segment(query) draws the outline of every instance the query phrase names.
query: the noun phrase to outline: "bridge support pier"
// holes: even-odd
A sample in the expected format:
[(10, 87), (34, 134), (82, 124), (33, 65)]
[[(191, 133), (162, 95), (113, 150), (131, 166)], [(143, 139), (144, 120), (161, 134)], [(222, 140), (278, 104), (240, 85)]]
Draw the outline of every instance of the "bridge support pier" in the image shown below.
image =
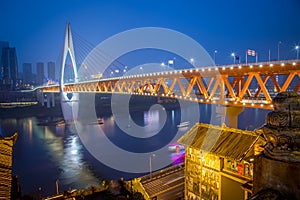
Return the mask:
[(47, 97), (46, 101), (47, 105), (47, 108), (54, 107), (55, 107), (55, 102), (54, 93), (48, 93), (46, 99)]
[(238, 115), (245, 110), (244, 109), (243, 107), (242, 107), (222, 106), (221, 106), (216, 109), (217, 114), (219, 114), (225, 118), (221, 121), (225, 121), (226, 126), (233, 128), (238, 128)]

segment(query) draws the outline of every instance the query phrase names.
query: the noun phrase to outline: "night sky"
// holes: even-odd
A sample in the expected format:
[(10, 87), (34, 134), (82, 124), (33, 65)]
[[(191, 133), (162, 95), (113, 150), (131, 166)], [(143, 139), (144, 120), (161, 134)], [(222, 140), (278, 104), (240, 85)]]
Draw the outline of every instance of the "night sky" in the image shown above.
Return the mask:
[(300, 0), (255, 0), (245, 1), (239, 0), (226, 1), (222, 0), (200, 1), (184, 1), (174, 0), (170, 1), (156, 0), (147, 1), (137, 0), (112, 1), (108, 0), (25, 0), (0, 0), (0, 41), (9, 41), (11, 47), (16, 47), (17, 51), (19, 66), (24, 62), (32, 62), (34, 67), (36, 62), (57, 61), (63, 41), (64, 31), (66, 23), (70, 22), (74, 32), (93, 44), (97, 44), (115, 34), (129, 29), (141, 27), (162, 27), (172, 29), (185, 34), (199, 42), (213, 57), (213, 52), (217, 49), (216, 60), (218, 64), (232, 62), (231, 51), (244, 57), (246, 49), (254, 49), (259, 53), (261, 61), (268, 59), (268, 51), (271, 50), (271, 59), (276, 59), (278, 42), (281, 41), (280, 48), (280, 57), (284, 59), (296, 59), (295, 45), (300, 43)]

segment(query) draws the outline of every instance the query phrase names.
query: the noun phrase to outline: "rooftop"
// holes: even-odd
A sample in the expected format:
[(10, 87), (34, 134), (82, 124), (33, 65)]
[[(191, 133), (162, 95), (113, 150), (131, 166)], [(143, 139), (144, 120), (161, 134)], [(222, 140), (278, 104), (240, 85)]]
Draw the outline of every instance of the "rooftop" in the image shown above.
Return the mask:
[(217, 126), (209, 124), (197, 123), (177, 141), (179, 143), (184, 145), (184, 146), (193, 148), (214, 154), (218, 156), (233, 160), (240, 161), (245, 158), (248, 153), (254, 148), (254, 144), (258, 142), (262, 142), (262, 132), (260, 129), (253, 131), (244, 130), (233, 128), (228, 127), (224, 125), (222, 126)]

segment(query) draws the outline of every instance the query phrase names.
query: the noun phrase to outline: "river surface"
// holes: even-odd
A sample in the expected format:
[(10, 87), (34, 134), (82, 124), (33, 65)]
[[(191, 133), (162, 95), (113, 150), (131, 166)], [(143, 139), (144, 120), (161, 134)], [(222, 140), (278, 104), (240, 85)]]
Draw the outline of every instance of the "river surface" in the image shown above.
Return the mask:
[[(136, 174), (132, 173), (128, 173), (113, 169), (101, 163), (91, 155), (82, 143), (79, 136), (75, 125), (71, 124), (67, 125), (63, 124), (58, 125), (48, 124), (38, 125), (43, 122), (59, 120), (59, 118), (48, 117), (39, 119), (35, 117), (26, 118), (22, 118), (21, 113), (19, 118), (0, 119), (0, 134), (3, 136), (11, 136), (16, 130), (20, 134), (14, 147), (13, 164), (13, 174), (18, 176), (21, 187), (22, 194), (28, 194), (37, 195), (40, 189), (44, 197), (55, 193), (55, 182), (58, 181), (60, 191), (68, 190), (75, 188), (79, 189), (88, 187), (93, 185), (98, 186), (103, 179), (117, 179), (121, 177), (127, 179), (149, 173), (150, 172)], [(118, 127), (113, 114), (103, 114), (97, 118), (104, 124), (98, 124), (112, 142), (126, 150), (138, 153), (151, 151), (161, 147), (170, 145), (174, 135), (181, 136), (195, 123), (191, 121), (189, 127), (177, 127), (182, 121), (182, 115), (188, 116), (196, 108), (187, 106), (183, 108), (169, 108), (163, 109), (166, 114), (166, 121), (158, 136), (151, 137), (151, 139), (129, 137)], [(264, 124), (266, 113), (269, 111), (254, 109), (245, 109), (243, 113), (239, 115), (239, 128), (244, 129), (252, 130), (259, 127)], [(154, 109), (150, 110), (149, 109), (136, 111), (131, 113), (131, 117), (136, 124), (140, 126), (146, 126), (152, 123), (158, 123), (161, 112)], [(212, 110), (210, 105), (202, 105), (200, 108), (200, 121), (206, 123), (210, 123)], [(166, 157), (163, 159), (169, 159), (171, 164), (174, 160), (174, 152), (166, 151)], [(154, 157), (151, 161), (154, 169), (158, 158)], [(117, 159), (114, 154), (110, 159)], [(111, 151), (107, 148), (107, 152)], [(149, 162), (145, 165), (149, 166)]]

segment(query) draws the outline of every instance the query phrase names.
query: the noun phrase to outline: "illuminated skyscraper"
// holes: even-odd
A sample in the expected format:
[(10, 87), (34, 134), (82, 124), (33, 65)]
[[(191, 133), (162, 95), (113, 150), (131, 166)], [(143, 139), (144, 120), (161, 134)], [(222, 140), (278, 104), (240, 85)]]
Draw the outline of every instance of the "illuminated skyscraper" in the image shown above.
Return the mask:
[(8, 90), (14, 90), (16, 86), (16, 84), (18, 73), (18, 66), (16, 52), (16, 48), (4, 47), (3, 49), (2, 47), (1, 66), (1, 80), (2, 78), (1, 84), (3, 89)]
[(33, 82), (32, 68), (32, 64), (30, 63), (23, 63), (23, 78), (24, 84), (32, 84)]
[(48, 79), (53, 80), (54, 82), (55, 78), (55, 63), (53, 62), (48, 62), (47, 66), (48, 74)]
[(36, 64), (36, 69), (37, 75), (36, 79), (37, 79), (36, 81), (37, 85), (42, 85), (44, 81), (44, 75), (45, 77), (44, 72), (44, 63), (40, 62), (39, 62), (37, 63)]
[(3, 72), (2, 67), (2, 49), (8, 47), (9, 47), (9, 43), (5, 41), (0, 41), (0, 79), (2, 79), (2, 70)]

